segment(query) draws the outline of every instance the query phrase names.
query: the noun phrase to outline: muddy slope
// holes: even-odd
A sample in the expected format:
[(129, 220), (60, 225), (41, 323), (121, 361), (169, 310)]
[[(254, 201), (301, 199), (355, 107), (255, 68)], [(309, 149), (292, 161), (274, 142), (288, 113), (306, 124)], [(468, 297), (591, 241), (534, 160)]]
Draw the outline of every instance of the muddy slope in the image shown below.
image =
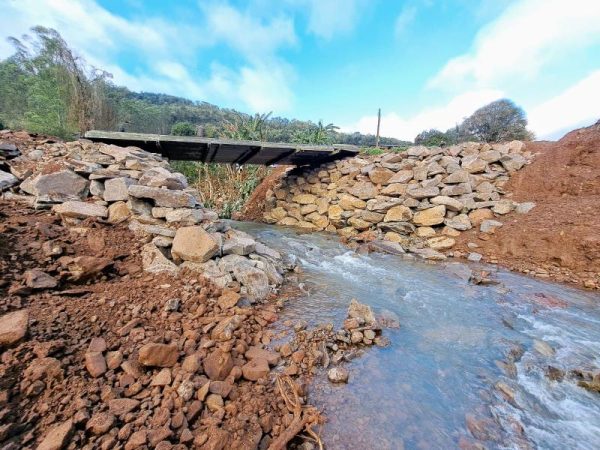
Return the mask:
[(558, 280), (576, 283), (591, 288), (600, 287), (600, 220), (597, 213), (600, 203), (600, 122), (590, 127), (572, 131), (556, 142), (531, 142), (526, 148), (537, 154), (534, 161), (513, 176), (505, 188), (515, 201), (533, 201), (537, 205), (528, 215), (511, 214), (500, 229), (486, 242), (480, 238), (487, 238), (474, 229), (460, 238), (466, 252), (468, 241), (479, 246), (475, 251), (482, 254), (486, 260), (497, 259), (499, 263), (512, 269)]

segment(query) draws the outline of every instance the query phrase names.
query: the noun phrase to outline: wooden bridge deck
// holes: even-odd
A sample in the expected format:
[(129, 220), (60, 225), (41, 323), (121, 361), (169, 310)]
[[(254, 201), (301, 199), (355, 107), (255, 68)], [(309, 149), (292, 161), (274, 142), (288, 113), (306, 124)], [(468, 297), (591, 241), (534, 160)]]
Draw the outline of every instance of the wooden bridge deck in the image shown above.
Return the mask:
[(95, 141), (122, 146), (135, 146), (154, 153), (159, 153), (171, 160), (182, 160), (220, 163), (270, 165), (275, 164), (303, 166), (308, 165), (317, 165), (358, 154), (358, 148), (350, 145), (333, 145), (329, 146), (305, 145), (251, 141), (243, 141), (197, 137), (114, 132), (92, 130), (85, 133), (85, 138)]

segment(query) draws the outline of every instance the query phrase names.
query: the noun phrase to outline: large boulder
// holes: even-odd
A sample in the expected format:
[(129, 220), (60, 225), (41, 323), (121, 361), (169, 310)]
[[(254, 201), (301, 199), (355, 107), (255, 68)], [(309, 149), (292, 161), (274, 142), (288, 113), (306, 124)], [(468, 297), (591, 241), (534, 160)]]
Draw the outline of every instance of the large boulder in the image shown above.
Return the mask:
[(239, 264), (233, 267), (233, 274), (236, 280), (240, 282), (245, 287), (248, 297), (253, 300), (262, 300), (268, 296), (270, 292), (269, 281), (267, 275), (261, 270), (247, 263), (245, 264)]
[(210, 259), (218, 253), (219, 247), (213, 238), (200, 226), (180, 227), (176, 233), (173, 242), (171, 253), (175, 260), (188, 261), (203, 263)]

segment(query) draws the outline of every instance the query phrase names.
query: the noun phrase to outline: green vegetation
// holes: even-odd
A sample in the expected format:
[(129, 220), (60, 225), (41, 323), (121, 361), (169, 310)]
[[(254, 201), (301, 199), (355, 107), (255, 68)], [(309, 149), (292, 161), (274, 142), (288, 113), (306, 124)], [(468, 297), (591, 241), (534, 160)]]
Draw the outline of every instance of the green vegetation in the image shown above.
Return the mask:
[[(109, 73), (90, 67), (72, 51), (56, 31), (42, 27), (34, 27), (31, 36), (25, 36), (21, 39), (11, 38), (16, 54), (0, 62), (0, 122), (7, 127), (54, 135), (69, 139), (90, 129), (166, 134), (190, 133), (193, 127), (194, 135), (280, 142), (353, 144), (360, 146), (374, 145), (376, 136), (357, 133), (348, 134), (338, 132), (336, 126), (271, 116), (271, 113), (251, 115), (207, 103), (159, 93), (135, 92), (113, 84)], [(402, 141), (385, 137), (380, 140), (382, 145), (401, 145)]]
[(173, 125), (171, 129), (171, 134), (178, 136), (196, 136), (197, 132), (196, 126), (188, 122), (178, 122)]
[(515, 140), (530, 140), (534, 139), (533, 133), (527, 129), (527, 121), (524, 111), (509, 99), (500, 99), (480, 108), (458, 125), (444, 132), (435, 129), (425, 130), (415, 137), (415, 145), (435, 146), (448, 145), (466, 141), (497, 142)]

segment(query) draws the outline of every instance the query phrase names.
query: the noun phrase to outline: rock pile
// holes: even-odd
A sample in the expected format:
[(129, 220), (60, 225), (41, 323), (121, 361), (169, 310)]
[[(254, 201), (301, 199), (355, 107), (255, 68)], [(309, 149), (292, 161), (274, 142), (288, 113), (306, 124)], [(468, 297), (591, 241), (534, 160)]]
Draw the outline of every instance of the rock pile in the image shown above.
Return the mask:
[(363, 241), (386, 240), (399, 244), (397, 247), (431, 259), (442, 259), (446, 256), (440, 252), (452, 248), (459, 233), (477, 226), (485, 233), (491, 233), (502, 224), (498, 219), (512, 211), (527, 213), (534, 205), (530, 203), (518, 204), (506, 197), (503, 187), (512, 173), (522, 168), (532, 157), (525, 149), (524, 142), (514, 141), (507, 144), (465, 143), (444, 148), (411, 147), (404, 153), (390, 153), (374, 156), (364, 155), (327, 164), (322, 167), (291, 172), (284, 178), (278, 188), (267, 193), (267, 204), (264, 220), (268, 223), (335, 232), (344, 237)]
[[(207, 450), (285, 448), (285, 444), (304, 428), (320, 419), (318, 412), (306, 405), (305, 380), (285, 378), (298, 395), (303, 408), (295, 417), (283, 397), (276, 382), (287, 358), (267, 348), (274, 333), (267, 327), (276, 320), (282, 303), (271, 297), (250, 305), (242, 291), (253, 284), (234, 281), (222, 289), (192, 269), (180, 268), (176, 277), (167, 272), (143, 272), (142, 250), (149, 239), (140, 242), (125, 222), (114, 225), (105, 220), (72, 218), (61, 219), (56, 213), (0, 199), (0, 411), (0, 447), (6, 450), (25, 448), (56, 449), (122, 449), (155, 448), (160, 450), (195, 448)], [(213, 261), (218, 264), (230, 255), (231, 276), (251, 279), (257, 275), (236, 258), (253, 260), (233, 252)], [(270, 252), (245, 236), (237, 236), (238, 240), (227, 247), (245, 253), (254, 245), (251, 255)]]
[(314, 374), (319, 366), (328, 369), (328, 379), (334, 383), (347, 383), (349, 378), (349, 372), (342, 364), (361, 355), (364, 347), (375, 345), (379, 347), (385, 347), (389, 345), (389, 341), (382, 333), (382, 328), (395, 328), (400, 326), (396, 317), (381, 316), (377, 318), (368, 305), (359, 303), (356, 299), (352, 299), (348, 309), (347, 318), (344, 322), (342, 329), (334, 330), (333, 324), (329, 323), (320, 325), (308, 330), (305, 323), (298, 323), (294, 326), (296, 333), (295, 337), (289, 342), (277, 348), (283, 357), (292, 357), (284, 372), (289, 375), (306, 374)]
[[(292, 266), (284, 264), (282, 256), (245, 233), (231, 229), (227, 224), (219, 221), (216, 213), (203, 207), (199, 200), (199, 192), (189, 187), (185, 176), (171, 170), (167, 161), (158, 155), (133, 147), (121, 147), (81, 140), (72, 142), (44, 142), (24, 147), (21, 156), (14, 144), (5, 144), (4, 170), (0, 166), (0, 190), (4, 191), (4, 198), (23, 201), (37, 209), (51, 209), (69, 225), (76, 226), (90, 218), (113, 224), (129, 221), (129, 227), (137, 236), (147, 241), (142, 251), (143, 269), (152, 273), (166, 272), (174, 275), (184, 268), (201, 274), (221, 288), (236, 283), (241, 284), (241, 293), (252, 301), (265, 299), (281, 282), (284, 272)], [(0, 137), (9, 137), (10, 132), (2, 131)]]

